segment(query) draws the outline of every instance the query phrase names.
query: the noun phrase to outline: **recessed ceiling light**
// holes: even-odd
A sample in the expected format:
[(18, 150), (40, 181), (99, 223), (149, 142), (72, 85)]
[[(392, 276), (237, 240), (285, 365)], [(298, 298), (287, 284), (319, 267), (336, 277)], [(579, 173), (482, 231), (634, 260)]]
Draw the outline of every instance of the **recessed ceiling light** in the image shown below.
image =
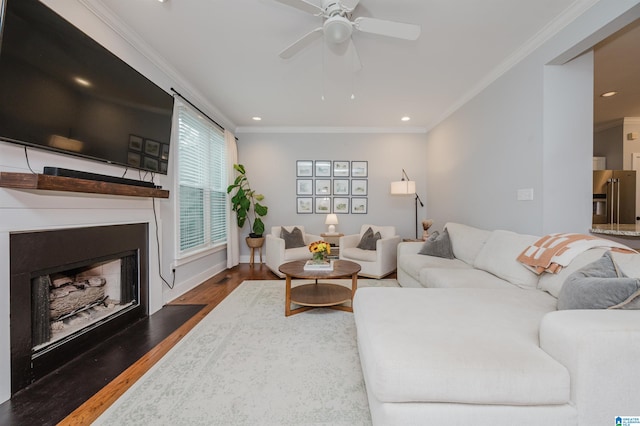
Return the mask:
[(403, 116), (401, 119), (401, 121), (408, 122), (406, 121), (410, 121), (410, 117), (406, 116)]
[(262, 118), (258, 116), (255, 116), (251, 118), (255, 121), (261, 121), (262, 119)]
[(604, 97), (611, 97), (616, 95), (619, 93), (616, 91), (610, 91), (603, 93), (599, 96)]
[(87, 87), (91, 86), (91, 83), (87, 80), (83, 78), (79, 77), (74, 77), (74, 81), (80, 85), (83, 86)]

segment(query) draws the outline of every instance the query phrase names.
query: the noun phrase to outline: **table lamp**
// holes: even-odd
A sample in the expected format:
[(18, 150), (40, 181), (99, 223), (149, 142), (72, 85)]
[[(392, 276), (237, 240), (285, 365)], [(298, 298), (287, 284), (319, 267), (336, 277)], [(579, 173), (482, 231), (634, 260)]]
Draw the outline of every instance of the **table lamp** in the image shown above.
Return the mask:
[(325, 221), (325, 224), (329, 225), (327, 234), (330, 235), (334, 235), (336, 234), (335, 229), (335, 224), (336, 226), (339, 222), (338, 223), (338, 218), (336, 214), (327, 214)]

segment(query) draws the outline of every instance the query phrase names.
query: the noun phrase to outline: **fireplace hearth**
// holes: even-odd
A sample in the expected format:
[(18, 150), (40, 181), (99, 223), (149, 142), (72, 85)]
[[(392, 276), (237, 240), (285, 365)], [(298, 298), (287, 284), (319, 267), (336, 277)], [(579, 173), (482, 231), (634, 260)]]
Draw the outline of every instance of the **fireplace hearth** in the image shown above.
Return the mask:
[(148, 224), (129, 224), (32, 232), (11, 233), (10, 238), (10, 258), (11, 368), (12, 394), (75, 358), (93, 346), (105, 340), (129, 325), (148, 315)]

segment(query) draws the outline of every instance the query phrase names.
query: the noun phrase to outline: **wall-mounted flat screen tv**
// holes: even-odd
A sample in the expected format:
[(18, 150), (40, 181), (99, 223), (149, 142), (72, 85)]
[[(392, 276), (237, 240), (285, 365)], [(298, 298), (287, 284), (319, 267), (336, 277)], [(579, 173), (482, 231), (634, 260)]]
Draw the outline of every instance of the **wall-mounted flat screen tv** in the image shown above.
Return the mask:
[(0, 6), (4, 6), (0, 19), (0, 136), (1, 140), (120, 165), (166, 174), (167, 170), (172, 121), (173, 97), (43, 4), (36, 0), (0, 0)]

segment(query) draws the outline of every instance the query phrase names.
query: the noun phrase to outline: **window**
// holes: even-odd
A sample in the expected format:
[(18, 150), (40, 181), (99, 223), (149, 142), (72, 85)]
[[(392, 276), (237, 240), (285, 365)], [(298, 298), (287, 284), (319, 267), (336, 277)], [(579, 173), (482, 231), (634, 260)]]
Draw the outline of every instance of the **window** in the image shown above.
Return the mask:
[(178, 118), (178, 168), (179, 238), (179, 251), (181, 255), (214, 247), (226, 242), (227, 207), (226, 180), (226, 149), (223, 131), (187, 105), (177, 102)]

